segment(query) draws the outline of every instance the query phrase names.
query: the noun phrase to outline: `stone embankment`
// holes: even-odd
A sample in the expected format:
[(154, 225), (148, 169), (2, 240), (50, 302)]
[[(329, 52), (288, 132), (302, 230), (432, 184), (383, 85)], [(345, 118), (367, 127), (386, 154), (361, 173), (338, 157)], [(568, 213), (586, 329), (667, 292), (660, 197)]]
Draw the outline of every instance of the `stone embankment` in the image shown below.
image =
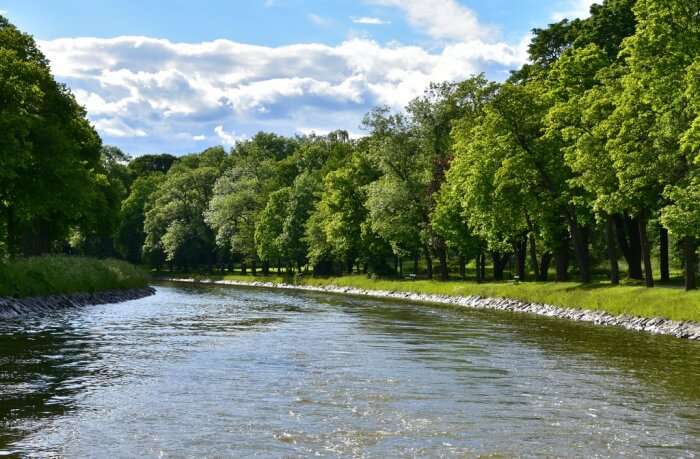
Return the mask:
[(47, 313), (65, 309), (94, 305), (116, 303), (143, 298), (154, 294), (156, 290), (151, 287), (135, 289), (112, 290), (93, 293), (83, 293), (25, 298), (12, 298), (0, 297), (0, 319), (16, 318), (30, 314)]
[(351, 287), (294, 285), (268, 282), (254, 282), (202, 280), (169, 278), (165, 280), (176, 282), (228, 285), (300, 290), (354, 295), (451, 305), (476, 309), (484, 309), (528, 313), (549, 317), (592, 323), (597, 325), (614, 326), (637, 331), (674, 336), (678, 338), (694, 340), (700, 340), (700, 323), (668, 320), (663, 318), (648, 318), (625, 315), (613, 315), (605, 312), (572, 308), (566, 308), (543, 304), (531, 303), (505, 298), (485, 298), (477, 296), (470, 296), (466, 297), (458, 296), (438, 295), (393, 291), (369, 290)]

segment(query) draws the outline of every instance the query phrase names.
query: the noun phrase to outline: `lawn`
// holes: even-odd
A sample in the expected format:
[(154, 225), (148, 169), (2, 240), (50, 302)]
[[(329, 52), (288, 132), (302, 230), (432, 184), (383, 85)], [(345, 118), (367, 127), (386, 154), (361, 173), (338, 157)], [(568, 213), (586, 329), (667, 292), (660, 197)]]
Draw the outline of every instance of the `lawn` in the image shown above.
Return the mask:
[[(649, 289), (643, 286), (631, 285), (614, 286), (602, 281), (586, 285), (573, 282), (560, 283), (548, 282), (524, 282), (516, 283), (512, 281), (477, 283), (473, 281), (402, 280), (392, 279), (371, 279), (364, 275), (347, 276), (328, 278), (315, 278), (308, 276), (296, 279), (296, 284), (317, 286), (328, 285), (353, 287), (365, 289), (395, 291), (460, 296), (505, 297), (533, 303), (544, 303), (564, 307), (605, 311), (615, 315), (625, 314), (646, 317), (661, 317), (674, 320), (700, 322), (700, 291), (688, 292), (676, 287), (668, 286)], [(293, 278), (278, 275), (258, 276), (236, 274), (214, 275), (181, 275), (172, 277), (194, 277), (200, 279), (231, 280), (242, 281), (293, 282)]]

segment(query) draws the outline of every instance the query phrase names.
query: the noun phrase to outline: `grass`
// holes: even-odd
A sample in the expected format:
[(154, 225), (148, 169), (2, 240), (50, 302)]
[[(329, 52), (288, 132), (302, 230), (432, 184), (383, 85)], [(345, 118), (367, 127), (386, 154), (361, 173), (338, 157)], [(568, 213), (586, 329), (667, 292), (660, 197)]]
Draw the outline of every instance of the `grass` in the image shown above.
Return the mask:
[(144, 287), (148, 285), (149, 277), (145, 271), (126, 262), (112, 259), (100, 260), (91, 258), (60, 256), (42, 256), (22, 259), (7, 263), (0, 262), (0, 297), (25, 297), (55, 294), (90, 293), (109, 290)]
[[(700, 322), (700, 291), (688, 292), (678, 288), (660, 287), (649, 289), (642, 286), (632, 285), (613, 286), (605, 282), (597, 282), (592, 284), (541, 282), (489, 282), (480, 284), (472, 281), (458, 281), (370, 279), (362, 275), (353, 275), (333, 278), (321, 278), (303, 277), (297, 284), (318, 286), (329, 285), (367, 289), (459, 296), (505, 297), (533, 303), (544, 303), (564, 307), (604, 311), (614, 315), (629, 315), (647, 317), (661, 317), (672, 320)], [(238, 274), (212, 275), (204, 275), (186, 276), (202, 279), (218, 279), (244, 281), (290, 282), (290, 278), (277, 275), (263, 276), (242, 275)]]

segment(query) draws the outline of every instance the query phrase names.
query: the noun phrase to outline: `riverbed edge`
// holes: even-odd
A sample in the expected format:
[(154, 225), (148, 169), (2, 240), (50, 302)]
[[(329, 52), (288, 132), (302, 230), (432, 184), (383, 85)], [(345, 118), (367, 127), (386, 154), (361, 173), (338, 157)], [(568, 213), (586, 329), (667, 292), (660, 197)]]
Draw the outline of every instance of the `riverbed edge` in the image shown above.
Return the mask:
[(89, 293), (56, 294), (44, 296), (21, 298), (0, 297), (0, 319), (10, 319), (38, 313), (48, 313), (70, 308), (75, 308), (96, 305), (119, 303), (144, 298), (155, 294), (156, 290), (152, 287), (148, 286), (142, 288), (118, 289)]
[(661, 335), (667, 335), (682, 339), (700, 341), (700, 323), (689, 321), (676, 321), (657, 317), (651, 318), (626, 315), (615, 315), (602, 311), (562, 307), (547, 304), (533, 303), (507, 298), (490, 298), (478, 296), (461, 296), (439, 295), (397, 291), (376, 290), (328, 285), (321, 286), (299, 285), (273, 282), (200, 279), (188, 278), (168, 278), (158, 280), (180, 283), (222, 285), (282, 289), (340, 294), (448, 305), (475, 309), (508, 311), (518, 313), (527, 313), (542, 316), (590, 323), (603, 326), (613, 326), (635, 331)]

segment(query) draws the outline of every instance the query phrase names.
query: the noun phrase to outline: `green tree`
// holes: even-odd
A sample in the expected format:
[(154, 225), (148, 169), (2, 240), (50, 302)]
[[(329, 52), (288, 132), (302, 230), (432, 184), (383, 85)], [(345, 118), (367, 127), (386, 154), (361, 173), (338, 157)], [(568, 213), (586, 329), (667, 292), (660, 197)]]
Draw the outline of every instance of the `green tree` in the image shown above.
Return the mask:
[(128, 196), (121, 204), (119, 225), (117, 229), (116, 242), (117, 249), (120, 255), (133, 263), (139, 263), (142, 259), (142, 252), (146, 236), (144, 230), (146, 208), (147, 204), (165, 177), (165, 173), (155, 172), (138, 177), (133, 183)]
[(200, 154), (183, 157), (171, 168), (158, 188), (151, 196), (147, 204), (144, 226), (145, 237), (144, 251), (151, 256), (163, 253), (166, 260), (176, 266), (184, 268), (202, 264), (213, 266), (215, 253), (214, 236), (203, 218), (211, 199), (214, 184), (220, 174), (225, 155), (223, 148), (217, 147), (205, 151)]
[(55, 244), (66, 237), (71, 227), (77, 224), (90, 205), (96, 181), (92, 171), (100, 165), (100, 139), (87, 121), (84, 109), (79, 106), (68, 89), (55, 81), (51, 75), (48, 62), (38, 49), (32, 37), (20, 32), (0, 15), (0, 149), (3, 153), (0, 157), (0, 210), (4, 231), (4, 244), (11, 256), (17, 253), (34, 254), (50, 251)]

